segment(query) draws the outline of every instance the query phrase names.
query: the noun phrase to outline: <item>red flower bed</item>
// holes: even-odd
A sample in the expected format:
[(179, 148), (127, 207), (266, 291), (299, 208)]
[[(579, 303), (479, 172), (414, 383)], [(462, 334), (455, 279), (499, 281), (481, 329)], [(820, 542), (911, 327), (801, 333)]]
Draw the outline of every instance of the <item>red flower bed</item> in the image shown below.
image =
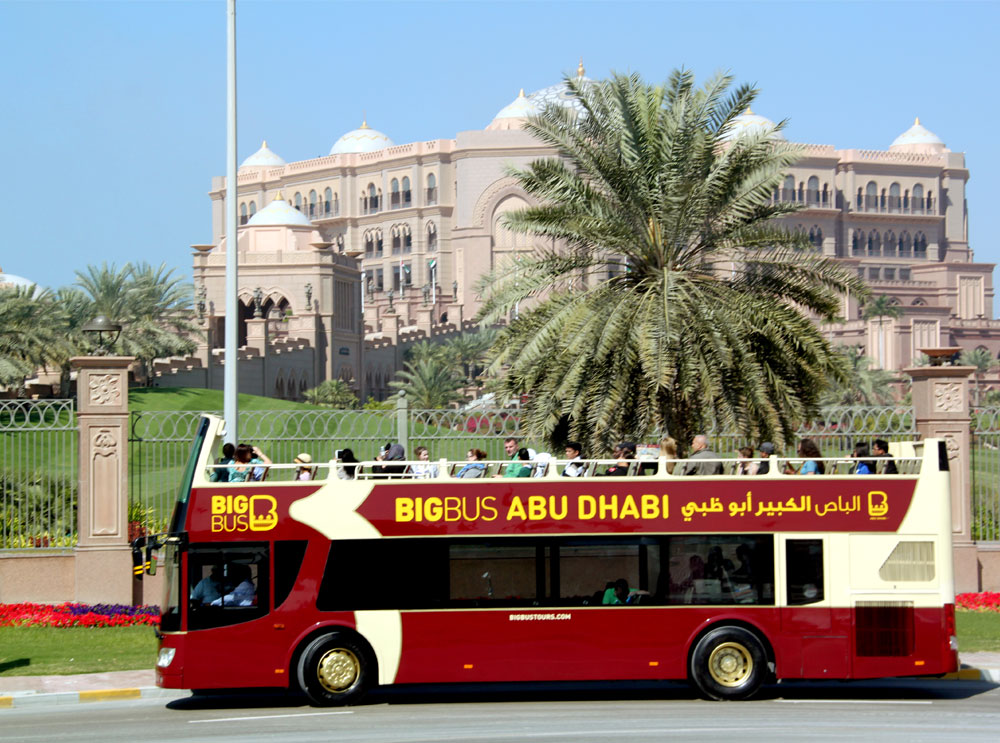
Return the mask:
[(1000, 613), (1000, 592), (980, 592), (978, 593), (964, 593), (956, 595), (956, 606), (960, 609), (983, 612), (995, 612)]
[(19, 604), (0, 604), (0, 627), (11, 626), (80, 627), (114, 627), (144, 625), (159, 625), (159, 608), (154, 606), (107, 605), (90, 605), (74, 603), (66, 603), (55, 605), (23, 603)]

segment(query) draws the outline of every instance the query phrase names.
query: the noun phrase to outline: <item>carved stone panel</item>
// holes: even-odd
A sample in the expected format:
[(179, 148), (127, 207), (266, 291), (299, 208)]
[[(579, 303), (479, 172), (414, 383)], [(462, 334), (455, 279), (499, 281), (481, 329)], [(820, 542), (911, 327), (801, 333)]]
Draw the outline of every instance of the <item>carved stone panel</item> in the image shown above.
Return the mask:
[(91, 517), (90, 532), (92, 536), (118, 536), (120, 532), (120, 512), (121, 468), (121, 447), (118, 438), (122, 430), (100, 427), (92, 431), (91, 445), (90, 492)]
[(940, 412), (962, 412), (964, 409), (963, 402), (963, 384), (956, 382), (935, 382), (933, 388), (934, 410)]
[(122, 375), (115, 373), (90, 375), (89, 382), (90, 404), (96, 407), (120, 406), (122, 397)]

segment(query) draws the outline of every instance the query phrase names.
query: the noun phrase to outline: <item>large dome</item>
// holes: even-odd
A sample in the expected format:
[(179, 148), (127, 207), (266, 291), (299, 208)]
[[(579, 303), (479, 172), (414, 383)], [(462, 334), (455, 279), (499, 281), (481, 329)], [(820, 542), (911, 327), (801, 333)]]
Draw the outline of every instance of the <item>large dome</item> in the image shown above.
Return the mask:
[(287, 163), (281, 157), (268, 148), (267, 141), (264, 140), (260, 149), (241, 163), (240, 168), (259, 167), (278, 167), (283, 166)]
[(368, 126), (365, 119), (360, 127), (345, 134), (338, 139), (331, 149), (329, 154), (361, 153), (378, 151), (394, 145), (393, 141), (385, 134)]
[(536, 115), (540, 109), (526, 97), (522, 88), (517, 98), (498, 112), (487, 128), (487, 130), (499, 130), (520, 129), (524, 121), (531, 116)]
[(16, 287), (28, 287), (37, 286), (36, 282), (30, 280), (23, 277), (12, 274), (4, 273), (1, 267), (0, 270), (0, 289)]
[(889, 151), (910, 152), (925, 154), (935, 154), (945, 151), (945, 143), (936, 135), (921, 125), (919, 118), (916, 118), (913, 125), (894, 140), (890, 146)]
[[(772, 131), (776, 125), (773, 121), (763, 116), (756, 114), (748, 107), (747, 111), (733, 119), (729, 129), (724, 136), (725, 140), (730, 141), (745, 135), (755, 135), (764, 132)], [(772, 136), (776, 139), (784, 140), (785, 138), (781, 132), (774, 132)]]
[(311, 222), (307, 216), (287, 203), (279, 191), (273, 201), (249, 219), (246, 226), (270, 226), (274, 225), (293, 226), (312, 226)]

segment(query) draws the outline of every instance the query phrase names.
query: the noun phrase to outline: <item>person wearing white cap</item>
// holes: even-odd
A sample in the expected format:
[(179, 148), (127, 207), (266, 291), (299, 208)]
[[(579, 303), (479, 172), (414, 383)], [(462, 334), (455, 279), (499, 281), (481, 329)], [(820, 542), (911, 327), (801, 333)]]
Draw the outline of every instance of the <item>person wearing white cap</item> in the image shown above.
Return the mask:
[(313, 480), (315, 472), (315, 468), (311, 467), (312, 459), (310, 454), (304, 452), (295, 457), (294, 462), (299, 465), (295, 472), (295, 479), (303, 481)]

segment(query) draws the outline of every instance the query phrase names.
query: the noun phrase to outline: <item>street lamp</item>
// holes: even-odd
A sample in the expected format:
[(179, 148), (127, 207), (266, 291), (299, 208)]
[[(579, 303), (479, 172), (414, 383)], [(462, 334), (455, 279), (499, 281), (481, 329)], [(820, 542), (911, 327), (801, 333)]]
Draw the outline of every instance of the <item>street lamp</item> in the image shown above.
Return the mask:
[(122, 328), (121, 324), (113, 323), (105, 314), (100, 314), (82, 326), (81, 330), (94, 338), (97, 347), (93, 354), (100, 356), (110, 355), (110, 347), (116, 343), (120, 335)]

